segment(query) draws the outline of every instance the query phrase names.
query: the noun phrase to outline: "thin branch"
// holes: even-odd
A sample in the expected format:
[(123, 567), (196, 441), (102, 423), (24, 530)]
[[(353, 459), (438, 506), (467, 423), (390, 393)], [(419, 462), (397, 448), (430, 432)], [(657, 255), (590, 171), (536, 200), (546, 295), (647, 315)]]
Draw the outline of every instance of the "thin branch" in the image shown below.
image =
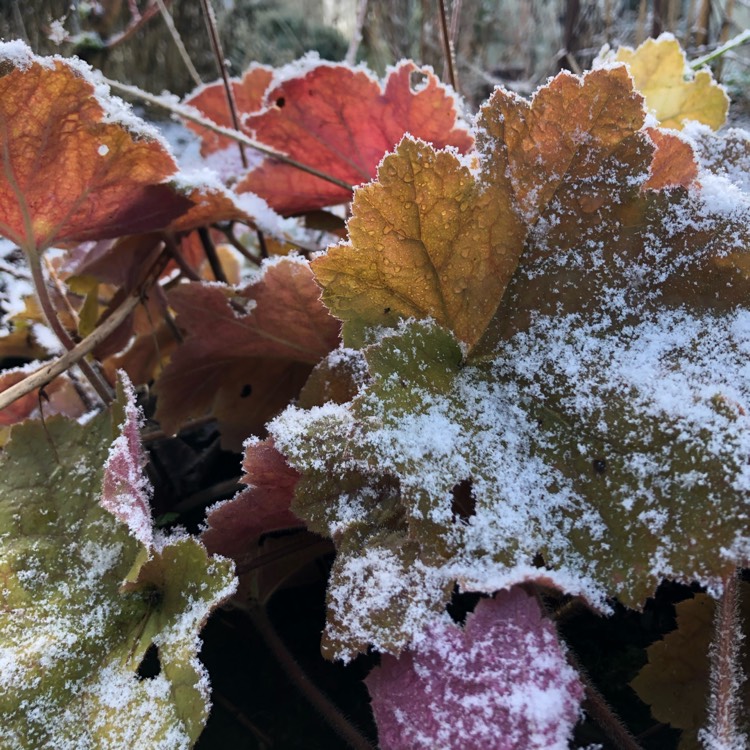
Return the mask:
[(241, 143), (267, 156), (350, 191), (354, 191), (352, 185), (293, 159), (287, 155), (250, 138), (242, 132), (219, 125), (213, 121), (199, 114), (196, 109), (179, 105), (162, 97), (151, 94), (135, 86), (124, 84), (102, 76), (102, 80), (115, 90), (161, 108), (228, 138)]
[(363, 36), (363, 31), (368, 9), (368, 0), (359, 0), (355, 24), (355, 28), (350, 41), (344, 60), (344, 62), (350, 65), (355, 65), (357, 55)]
[(198, 230), (200, 240), (206, 256), (216, 281), (228, 283), (226, 275), (222, 266), (215, 246), (206, 227), (200, 227)]
[(343, 739), (355, 750), (374, 750), (373, 746), (363, 734), (347, 720), (340, 710), (306, 675), (274, 628), (265, 610), (260, 605), (250, 605), (245, 609), (250, 620), (289, 678), (296, 687), (339, 735)]
[[(38, 250), (34, 247), (27, 249), (26, 253), (37, 298), (47, 323), (55, 334), (62, 345), (69, 352), (75, 348), (75, 343), (60, 322), (47, 290), (46, 281), (42, 271), (41, 260)], [(105, 404), (111, 403), (113, 399), (113, 393), (109, 385), (90, 364), (82, 358), (76, 361), (80, 369)]]
[(0, 392), (0, 410), (6, 408), (16, 400), (36, 389), (48, 383), (74, 365), (82, 363), (84, 357), (90, 353), (124, 322), (140, 301), (139, 296), (131, 296), (108, 318), (88, 336), (58, 359), (45, 365), (19, 382), (4, 391)]
[(201, 277), (185, 260), (182, 255), (175, 239), (170, 233), (164, 233), (164, 239), (166, 250), (169, 255), (176, 263), (183, 275), (191, 281), (202, 281)]
[(231, 225), (214, 224), (213, 226), (224, 234), (230, 244), (244, 257), (255, 265), (260, 265), (260, 260), (247, 249), (234, 234)]
[(723, 55), (727, 52), (745, 44), (750, 40), (750, 28), (742, 32), (715, 49), (714, 51), (696, 59), (690, 63), (690, 67), (694, 70), (701, 68), (702, 66)]
[[(239, 132), (240, 125), (236, 103), (228, 73), (220, 38), (218, 32), (213, 8), (208, 0), (200, 0), (201, 6), (208, 31), (213, 54), (223, 82), (227, 103), (233, 128)], [(248, 164), (244, 146), (240, 141), (238, 145), (243, 167), (247, 170)]]
[(178, 30), (170, 13), (163, 0), (156, 0), (156, 2), (162, 17), (168, 29), (180, 56), (196, 86), (201, 85), (202, 81), (186, 49)]
[(445, 0), (438, 0), (439, 8), (439, 17), (445, 62), (445, 69), (447, 72), (448, 81), (455, 91), (458, 92), (458, 85), (454, 67), (454, 60), (453, 47), (451, 40), (445, 4)]

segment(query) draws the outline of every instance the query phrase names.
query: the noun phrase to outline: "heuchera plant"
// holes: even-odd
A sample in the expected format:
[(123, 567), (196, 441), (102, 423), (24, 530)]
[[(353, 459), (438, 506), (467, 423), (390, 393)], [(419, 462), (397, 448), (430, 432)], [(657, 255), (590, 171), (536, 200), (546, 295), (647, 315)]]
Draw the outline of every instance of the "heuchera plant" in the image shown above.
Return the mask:
[[(582, 77), (561, 72), (527, 100), (497, 88), (469, 126), (460, 119), (458, 99), (429, 71), (403, 61), (380, 82), (364, 69), (307, 58), (279, 70), (253, 66), (231, 85), (240, 130), (233, 130), (223, 84), (201, 87), (176, 108), (201, 137), (205, 169), (186, 175), (157, 132), (134, 116), (83, 62), (35, 56), (22, 42), (0, 43), (0, 233), (12, 243), (0, 273), (30, 276), (0, 351), (33, 363), (0, 373), (0, 622), (0, 735), (3, 747), (191, 748), (202, 730), (210, 707), (208, 677), (197, 658), (198, 634), (210, 612), (229, 597), (263, 604), (303, 561), (335, 548), (322, 646), (325, 656), (345, 661), (371, 649), (383, 657), (367, 679), (382, 748), (567, 748), (581, 712), (599, 701), (550, 619), (550, 602), (572, 597), (606, 616), (614, 600), (638, 610), (664, 579), (699, 584), (708, 592), (681, 606), (671, 643), (699, 655), (686, 697), (701, 709), (687, 718), (668, 703), (675, 688), (658, 643), (633, 687), (658, 718), (684, 730), (683, 740), (711, 748), (745, 747), (738, 570), (749, 565), (750, 347), (750, 133), (722, 127), (729, 100), (705, 70), (692, 76), (676, 40), (666, 37), (602, 58)], [(245, 490), (210, 509), (202, 538), (154, 529), (140, 437), (143, 418), (132, 384), (154, 387), (148, 413), (168, 435), (201, 419), (214, 419), (226, 447), (244, 450)], [(263, 534), (305, 527), (307, 539), (280, 568), (257, 563)], [(456, 590), (482, 597), (461, 625), (447, 614)], [(154, 647), (161, 665), (156, 679), (139, 680), (138, 667)], [(233, 245), (255, 269), (243, 277), (226, 245)], [(347, 222), (328, 208), (349, 203)], [(637, 746), (620, 726), (621, 746)]]

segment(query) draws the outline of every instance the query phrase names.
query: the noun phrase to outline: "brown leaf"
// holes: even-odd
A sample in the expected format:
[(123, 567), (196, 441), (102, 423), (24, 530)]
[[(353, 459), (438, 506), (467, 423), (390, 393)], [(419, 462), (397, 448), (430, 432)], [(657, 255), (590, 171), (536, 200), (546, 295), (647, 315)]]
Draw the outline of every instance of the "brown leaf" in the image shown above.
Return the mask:
[(281, 258), (267, 263), (256, 281), (242, 290), (215, 283), (194, 283), (178, 286), (169, 295), (170, 304), (177, 312), (177, 323), (185, 332), (185, 341), (178, 348), (154, 387), (159, 396), (156, 417), (167, 432), (173, 432), (190, 419), (211, 413), (223, 422), (223, 438), (239, 443), (252, 432), (261, 430), (264, 422), (284, 407), (299, 391), (313, 366), (337, 345), (339, 326), (319, 300), (319, 292), (307, 263), (297, 258)]

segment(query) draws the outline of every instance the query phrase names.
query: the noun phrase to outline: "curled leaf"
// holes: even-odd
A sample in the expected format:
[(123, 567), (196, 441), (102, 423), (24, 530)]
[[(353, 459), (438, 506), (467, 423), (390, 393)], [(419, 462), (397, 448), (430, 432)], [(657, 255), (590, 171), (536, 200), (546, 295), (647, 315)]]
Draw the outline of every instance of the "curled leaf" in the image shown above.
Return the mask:
[[(118, 750), (135, 746), (182, 750), (194, 745), (208, 715), (208, 687), (206, 673), (197, 658), (199, 632), (210, 611), (236, 587), (228, 561), (209, 559), (203, 547), (190, 537), (158, 538), (152, 545), (150, 531), (144, 528), (143, 480), (137, 473), (141, 452), (134, 433), (138, 419), (125, 388), (113, 416), (103, 412), (84, 426), (61, 417), (15, 426), (0, 459), (0, 571), (5, 585), (0, 593), (0, 745), (31, 750), (42, 747), (106, 747)], [(155, 677), (141, 679), (136, 672), (149, 646), (157, 650), (160, 670)], [(123, 431), (118, 428), (124, 410)], [(115, 507), (115, 516), (104, 505)]]

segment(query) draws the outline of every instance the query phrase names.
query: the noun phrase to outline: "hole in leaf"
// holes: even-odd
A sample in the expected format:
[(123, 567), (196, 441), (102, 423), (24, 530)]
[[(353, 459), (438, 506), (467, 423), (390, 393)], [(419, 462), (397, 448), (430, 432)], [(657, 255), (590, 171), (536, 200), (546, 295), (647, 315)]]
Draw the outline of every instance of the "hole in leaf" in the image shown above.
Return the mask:
[(245, 398), (249, 397), (252, 393), (252, 386), (249, 384), (244, 384), (240, 392), (240, 398)]
[(278, 97), (275, 103), (277, 107), (282, 108), (285, 106), (285, 98), (283, 97)]
[(455, 517), (459, 517), (464, 520), (471, 518), (475, 514), (476, 508), (476, 502), (472, 490), (472, 482), (469, 478), (455, 485), (451, 490), (452, 496), (452, 502), (451, 509)]
[(601, 458), (597, 458), (592, 461), (592, 467), (595, 473), (599, 475), (603, 475), (606, 471), (607, 467), (607, 463), (605, 459)]
[(161, 666), (158, 647), (153, 643), (151, 643), (144, 654), (136, 673), (139, 679), (143, 680), (148, 679), (152, 679), (158, 676), (161, 672)]
[(409, 79), (410, 90), (414, 94), (418, 93), (426, 87), (427, 77), (421, 70), (416, 70), (411, 72)]

